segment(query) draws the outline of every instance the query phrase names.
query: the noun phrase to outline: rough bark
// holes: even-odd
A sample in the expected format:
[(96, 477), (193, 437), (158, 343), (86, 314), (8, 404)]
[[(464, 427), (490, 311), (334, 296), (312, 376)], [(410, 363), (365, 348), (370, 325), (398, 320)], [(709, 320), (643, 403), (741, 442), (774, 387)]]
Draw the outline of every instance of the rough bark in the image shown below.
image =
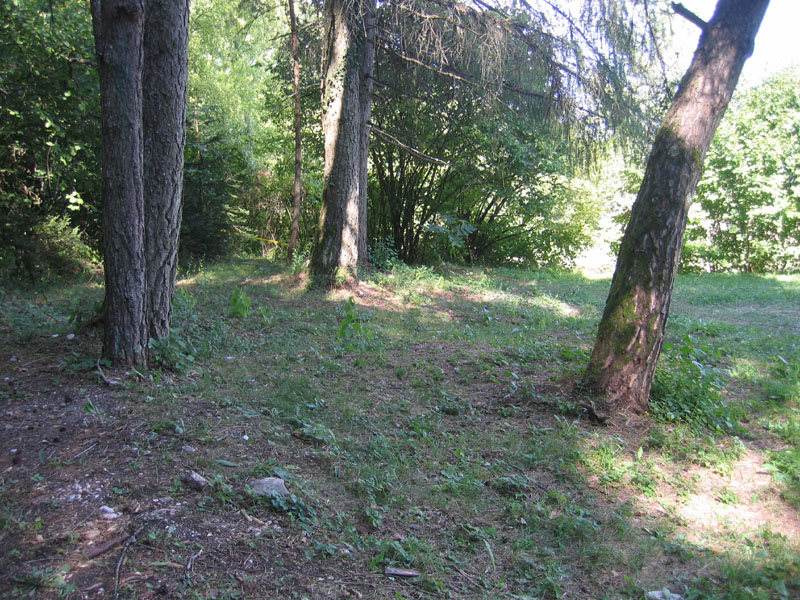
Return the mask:
[(145, 252), (149, 330), (150, 337), (159, 340), (169, 335), (177, 265), (179, 232), (181, 223), (188, 60), (189, 0), (146, 0), (146, 15), (144, 31), (143, 96), (142, 116), (144, 145)]
[(359, 140), (359, 174), (361, 182), (359, 189), (359, 223), (358, 246), (358, 262), (362, 267), (368, 263), (368, 220), (367, 215), (368, 193), (368, 172), (370, 129), (373, 83), (373, 73), (375, 56), (376, 16), (376, 0), (366, 0), (363, 4), (365, 15), (363, 21), (365, 38), (364, 43), (364, 50), (361, 63), (361, 75), (359, 95), (361, 126)]
[(363, 84), (365, 59), (370, 53), (367, 49), (366, 22), (370, 20), (370, 6), (374, 6), (373, 0), (326, 0), (323, 7), (324, 19), (323, 48), (323, 126), (325, 153), (322, 204), (319, 227), (311, 264), (312, 277), (319, 285), (332, 286), (357, 278), (357, 266), (359, 261), (360, 205), (362, 194), (366, 194), (366, 175), (361, 171), (367, 157), (362, 155), (363, 131), (368, 124), (363, 120), (372, 99), (363, 96), (369, 88)]
[(660, 353), (692, 195), (699, 180), (705, 155), (734, 90), (745, 61), (752, 52), (755, 37), (769, 0), (719, 0), (713, 17), (704, 27), (695, 55), (657, 134), (621, 246), (611, 287), (591, 357), (582, 382), (582, 389), (598, 400), (594, 411), (602, 418), (618, 412), (643, 412), (647, 407), (652, 379)]
[(302, 129), (300, 83), (300, 68), (297, 25), (294, 0), (288, 0), (288, 4), (290, 20), (291, 44), (293, 63), (294, 126), (295, 148), (295, 165), (293, 195), (293, 208), (288, 251), (288, 257), (291, 262), (296, 249), (299, 232), (299, 220), (302, 198)]
[(103, 355), (116, 364), (128, 365), (146, 363), (147, 333), (147, 311), (145, 303), (144, 230), (142, 175), (143, 162), (141, 113), (142, 109), (142, 47), (144, 16), (144, 0), (91, 0), (101, 95), (102, 145), (102, 185), (105, 286), (105, 307)]

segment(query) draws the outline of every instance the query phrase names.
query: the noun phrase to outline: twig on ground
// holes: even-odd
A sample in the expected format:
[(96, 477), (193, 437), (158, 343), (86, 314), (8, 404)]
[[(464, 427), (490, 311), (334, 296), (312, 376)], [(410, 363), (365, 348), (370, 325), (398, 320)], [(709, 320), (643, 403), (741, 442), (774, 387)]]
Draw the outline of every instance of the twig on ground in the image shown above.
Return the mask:
[(93, 559), (111, 549), (115, 547), (121, 543), (126, 539), (126, 535), (122, 535), (105, 542), (105, 543), (90, 549), (85, 552), (86, 559)]
[(77, 458), (88, 452), (99, 444), (99, 442), (95, 442), (87, 448), (76, 455), (75, 454), (74, 458)]
[(202, 548), (190, 557), (184, 569), (183, 573), (182, 578), (191, 584), (189, 577), (189, 575), (192, 571), (194, 564), (195, 560), (201, 556), (203, 552)]
[(102, 380), (107, 386), (111, 386), (118, 385), (119, 382), (108, 379), (105, 375), (101, 367), (100, 362), (100, 358), (98, 358), (96, 364), (96, 368)]
[(136, 541), (136, 536), (147, 526), (141, 524), (127, 540), (121, 552), (116, 566), (115, 575), (115, 580), (113, 598), (116, 600), (119, 596), (119, 585), (121, 568), (130, 545)]

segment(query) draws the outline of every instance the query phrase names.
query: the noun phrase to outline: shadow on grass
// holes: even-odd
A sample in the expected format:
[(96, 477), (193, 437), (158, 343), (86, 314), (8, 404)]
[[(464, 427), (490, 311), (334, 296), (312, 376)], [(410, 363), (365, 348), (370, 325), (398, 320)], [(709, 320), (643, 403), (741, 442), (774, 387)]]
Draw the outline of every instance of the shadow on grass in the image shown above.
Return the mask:
[[(167, 481), (158, 483), (187, 504), (178, 541), (187, 545), (204, 526), (222, 538), (231, 556), (291, 554), (292, 560), (274, 561), (270, 572), (244, 569), (251, 589), (263, 595), (278, 592), (277, 581), (292, 581), (293, 590), (312, 589), (320, 599), (341, 591), (341, 582), (367, 597), (556, 598), (639, 597), (664, 585), (695, 598), (777, 597), (797, 582), (797, 553), (781, 536), (765, 530), (736, 538), (714, 539), (706, 546), (683, 535), (694, 526), (665, 507), (664, 494), (698, 495), (691, 481), (672, 482), (686, 466), (700, 467), (689, 458), (671, 459), (663, 449), (683, 444), (666, 426), (658, 448), (645, 422), (615, 429), (596, 429), (584, 423), (570, 401), (567, 382), (584, 366), (608, 283), (573, 275), (404, 269), (374, 277), (359, 291), (329, 295), (316, 291), (301, 293), (300, 279), (265, 261), (245, 260), (212, 266), (181, 283), (175, 324), (193, 354), (178, 377), (163, 378), (131, 392), (150, 399), (133, 406), (156, 451), (147, 461), (178, 461), (181, 443), (197, 446), (196, 464), (214, 483), (214, 495), (200, 496)], [(241, 509), (254, 510), (235, 490), (252, 476), (281, 475), (317, 513), (313, 527), (287, 519), (288, 538), (234, 536)], [(701, 301), (702, 283), (690, 280), (691, 297), (676, 304), (677, 335), (686, 332), (727, 347), (726, 361), (759, 358), (753, 347), (735, 341), (755, 334), (739, 325), (720, 325)], [(386, 566), (414, 569), (423, 575), (408, 582), (384, 577)], [(222, 564), (203, 573), (208, 590), (228, 578)], [(234, 288), (251, 300), (246, 311), (235, 317), (230, 304)], [(689, 439), (701, 449), (720, 441), (691, 433)], [(708, 458), (721, 468), (737, 458)], [(774, 302), (773, 294), (763, 291), (763, 302)]]

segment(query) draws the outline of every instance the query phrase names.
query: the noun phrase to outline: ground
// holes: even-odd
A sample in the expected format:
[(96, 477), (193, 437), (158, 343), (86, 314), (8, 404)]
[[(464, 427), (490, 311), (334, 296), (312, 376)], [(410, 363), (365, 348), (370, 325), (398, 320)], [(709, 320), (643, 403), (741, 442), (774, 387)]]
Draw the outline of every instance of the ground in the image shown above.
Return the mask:
[[(100, 291), (93, 283), (36, 295), (21, 292), (3, 297), (0, 405), (4, 419), (0, 448), (0, 594), (4, 597), (133, 598), (638, 598), (665, 586), (687, 598), (787, 598), (800, 592), (797, 552), (800, 530), (790, 476), (776, 481), (776, 467), (792, 457), (797, 399), (792, 381), (769, 379), (758, 355), (795, 364), (800, 280), (750, 282), (764, 297), (725, 295), (742, 286), (732, 280), (686, 280), (685, 294), (676, 300), (677, 330), (725, 349), (715, 365), (726, 368), (725, 402), (749, 407), (736, 431), (707, 430), (645, 417), (598, 426), (586, 421), (572, 399), (572, 386), (586, 359), (607, 281), (514, 272), (412, 269), (372, 277), (357, 288), (328, 294), (306, 290), (303, 278), (267, 261), (240, 261), (180, 280), (174, 341), (154, 348), (161, 365), (144, 371), (114, 369), (98, 361), (101, 329), (82, 325)], [(283, 499), (254, 497), (248, 482), (265, 476), (283, 477), (292, 495)], [(253, 303), (238, 314), (232, 299), (235, 288)], [(200, 490), (185, 481), (193, 471), (208, 480)], [(780, 404), (761, 401), (765, 391), (785, 394)], [(392, 575), (388, 568), (410, 569), (417, 577)]]

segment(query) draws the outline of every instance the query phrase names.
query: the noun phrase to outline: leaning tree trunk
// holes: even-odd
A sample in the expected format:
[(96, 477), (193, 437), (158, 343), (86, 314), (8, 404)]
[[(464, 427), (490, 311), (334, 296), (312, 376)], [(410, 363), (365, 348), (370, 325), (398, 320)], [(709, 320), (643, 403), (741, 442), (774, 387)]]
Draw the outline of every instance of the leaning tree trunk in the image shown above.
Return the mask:
[(755, 37), (769, 0), (719, 0), (712, 20), (705, 24), (694, 16), (692, 20), (702, 26), (703, 32), (691, 64), (656, 136), (643, 179), (623, 238), (611, 287), (591, 357), (582, 382), (583, 389), (598, 400), (595, 410), (601, 418), (617, 412), (643, 412), (647, 407), (651, 383), (662, 346), (674, 280), (677, 272), (689, 206), (701, 173), (704, 159), (716, 129), (730, 100), (745, 61), (752, 52)]
[(105, 287), (105, 321), (103, 356), (118, 364), (127, 365), (145, 363), (148, 339), (147, 310), (145, 302), (144, 231), (142, 176), (143, 159), (141, 114), (142, 108), (142, 46), (144, 15), (144, 0), (91, 0), (101, 97), (102, 144), (102, 186)]
[(181, 222), (188, 62), (189, 0), (146, 0), (146, 14), (144, 34), (144, 57), (142, 83), (144, 92), (142, 112), (144, 151), (145, 252), (149, 330), (150, 337), (158, 340), (169, 336), (177, 264), (179, 235)]
[(362, 87), (364, 57), (368, 54), (365, 24), (369, 19), (371, 0), (324, 0), (323, 63), (323, 100), (324, 166), (322, 204), (319, 228), (311, 263), (312, 278), (320, 285), (333, 286), (356, 278), (359, 258), (360, 202), (363, 187), (365, 194), (366, 178), (362, 172), (362, 145), (365, 111), (362, 99)]
[(296, 249), (299, 232), (299, 220), (302, 198), (302, 124), (300, 86), (300, 68), (297, 24), (294, 0), (288, 0), (288, 4), (290, 21), (291, 47), (293, 63), (294, 129), (295, 149), (295, 163), (293, 197), (293, 207), (288, 250), (288, 258), (291, 262)]

